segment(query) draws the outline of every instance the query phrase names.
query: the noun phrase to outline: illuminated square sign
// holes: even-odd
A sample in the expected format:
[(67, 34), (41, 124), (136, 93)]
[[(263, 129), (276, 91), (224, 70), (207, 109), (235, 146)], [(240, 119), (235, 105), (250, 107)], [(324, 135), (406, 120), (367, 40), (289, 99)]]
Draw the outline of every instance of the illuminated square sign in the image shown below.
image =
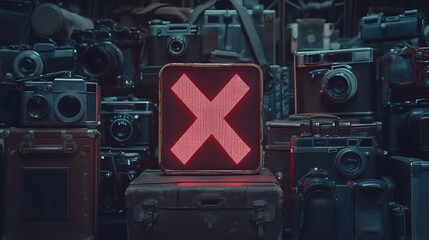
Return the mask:
[(261, 167), (262, 131), (261, 108), (262, 98), (262, 74), (260, 68), (254, 64), (168, 64), (160, 70), (160, 122), (160, 157), (160, 167), (166, 174), (249, 174), (258, 172)]

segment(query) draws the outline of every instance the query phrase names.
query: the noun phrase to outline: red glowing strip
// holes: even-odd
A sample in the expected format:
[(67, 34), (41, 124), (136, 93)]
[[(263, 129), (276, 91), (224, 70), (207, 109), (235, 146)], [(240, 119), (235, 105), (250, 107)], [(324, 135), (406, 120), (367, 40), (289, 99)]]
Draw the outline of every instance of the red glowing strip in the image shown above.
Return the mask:
[(173, 146), (171, 149), (177, 158), (185, 165), (195, 153), (204, 143), (212, 135), (220, 144), (231, 158), (237, 164), (245, 157), (251, 148), (244, 142), (224, 119), (225, 117), (236, 105), (249, 90), (249, 86), (236, 74), (233, 77), (211, 102), (206, 97), (184, 73), (175, 84), (171, 88), (174, 92), (197, 118), (193, 123)]

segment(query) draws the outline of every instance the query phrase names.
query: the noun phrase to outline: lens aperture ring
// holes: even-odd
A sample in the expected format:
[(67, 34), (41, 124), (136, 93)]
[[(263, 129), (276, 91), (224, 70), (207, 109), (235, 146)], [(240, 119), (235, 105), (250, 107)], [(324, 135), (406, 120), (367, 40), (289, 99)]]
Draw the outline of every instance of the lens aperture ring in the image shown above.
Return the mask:
[(43, 60), (40, 54), (37, 52), (33, 50), (27, 50), (20, 52), (15, 58), (13, 64), (13, 68), (16, 75), (20, 77), (27, 77), (39, 75), (43, 72), (43, 66), (44, 68)]
[(345, 148), (340, 150), (337, 155), (335, 161), (335, 167), (338, 173), (343, 177), (347, 179), (355, 179), (361, 175), (365, 170), (367, 162), (365, 154), (361, 150), (357, 148)]
[(66, 123), (71, 123), (78, 122), (85, 115), (86, 109), (84, 103), (86, 102), (82, 99), (82, 95), (77, 93), (69, 92), (67, 93), (62, 93), (58, 95), (55, 99), (54, 106), (54, 112), (57, 118)]
[(326, 72), (321, 81), (321, 86), (322, 92), (331, 102), (336, 103), (345, 103), (352, 99), (355, 95), (357, 91), (358, 87), (358, 83), (356, 77), (353, 72), (348, 69), (344, 68), (336, 68)]

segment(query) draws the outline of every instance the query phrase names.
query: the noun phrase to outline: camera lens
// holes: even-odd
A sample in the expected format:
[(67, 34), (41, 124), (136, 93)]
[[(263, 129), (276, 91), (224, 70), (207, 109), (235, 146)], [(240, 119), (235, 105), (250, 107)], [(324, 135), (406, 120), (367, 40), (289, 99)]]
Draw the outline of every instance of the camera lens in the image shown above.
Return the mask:
[(112, 138), (116, 141), (120, 143), (123, 143), (128, 142), (132, 140), (134, 135), (134, 131), (133, 120), (131, 116), (126, 114), (119, 114), (121, 115), (116, 115), (112, 120), (110, 126), (110, 131)]
[(176, 57), (182, 56), (186, 51), (187, 49), (187, 44), (185, 39), (180, 36), (173, 36), (168, 40), (168, 44), (167, 46), (168, 52), (171, 56)]
[(348, 101), (353, 98), (357, 91), (358, 83), (357, 85), (357, 80), (354, 74), (349, 70), (345, 68), (337, 68), (327, 72), (322, 79), (322, 91), (329, 100), (335, 103), (344, 103)]
[(33, 118), (39, 119), (43, 118), (48, 115), (49, 109), (49, 104), (46, 98), (42, 95), (33, 95), (28, 99), (27, 104), (27, 113)]
[(91, 46), (85, 49), (81, 56), (81, 60), (84, 74), (87, 76), (98, 79), (100, 85), (107, 84), (109, 83), (105, 82), (113, 78), (116, 79), (116, 76), (121, 73), (123, 67), (124, 57), (122, 51), (118, 47), (111, 43), (107, 42), (103, 42)]
[(348, 179), (352, 179), (357, 177), (361, 175), (365, 168), (366, 164), (366, 156), (357, 149), (353, 148), (345, 148), (340, 151), (337, 156), (335, 161), (335, 165), (336, 169), (340, 175)]
[(15, 59), (13, 65), (14, 70), (15, 74), (19, 76), (20, 77), (26, 77), (38, 75), (42, 73), (43, 71), (43, 61), (41, 56), (38, 52), (31, 50), (27, 50), (18, 54)]
[(57, 117), (64, 122), (75, 122), (81, 119), (85, 112), (85, 108), (84, 107), (83, 102), (78, 94), (68, 93), (63, 93), (58, 96), (55, 100), (55, 102), (54, 111)]

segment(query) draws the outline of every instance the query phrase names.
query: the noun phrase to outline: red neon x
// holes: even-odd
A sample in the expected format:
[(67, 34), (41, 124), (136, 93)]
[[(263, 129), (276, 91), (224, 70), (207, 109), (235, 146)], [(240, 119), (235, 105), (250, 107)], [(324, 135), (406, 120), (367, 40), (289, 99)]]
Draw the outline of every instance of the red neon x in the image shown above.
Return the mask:
[(183, 164), (186, 164), (195, 153), (212, 134), (216, 139), (237, 165), (245, 156), (250, 150), (249, 146), (244, 142), (224, 119), (226, 116), (249, 90), (249, 86), (236, 74), (232, 78), (213, 100), (209, 101), (206, 97), (184, 73), (175, 84), (171, 88), (174, 92), (197, 118), (193, 123), (174, 145), (171, 149)]

